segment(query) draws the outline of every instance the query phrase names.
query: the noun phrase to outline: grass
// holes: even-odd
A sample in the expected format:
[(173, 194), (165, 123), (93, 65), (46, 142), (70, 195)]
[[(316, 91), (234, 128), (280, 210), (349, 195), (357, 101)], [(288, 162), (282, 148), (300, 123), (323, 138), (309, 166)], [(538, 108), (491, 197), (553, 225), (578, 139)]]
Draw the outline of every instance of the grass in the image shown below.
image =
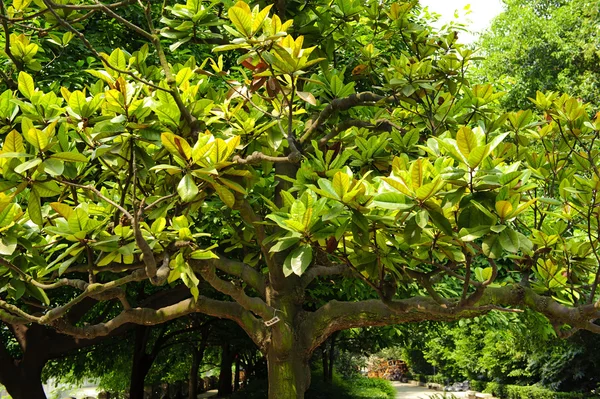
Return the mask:
[[(361, 377), (354, 378), (346, 380), (334, 374), (333, 384), (324, 383), (322, 374), (318, 373), (313, 373), (311, 386), (304, 397), (314, 399), (332, 399), (336, 398), (353, 399), (391, 399), (395, 398), (395, 390), (392, 385), (388, 381), (380, 379), (372, 379)], [(248, 385), (246, 389), (236, 392), (229, 399), (267, 399), (268, 387), (266, 380), (258, 380)]]

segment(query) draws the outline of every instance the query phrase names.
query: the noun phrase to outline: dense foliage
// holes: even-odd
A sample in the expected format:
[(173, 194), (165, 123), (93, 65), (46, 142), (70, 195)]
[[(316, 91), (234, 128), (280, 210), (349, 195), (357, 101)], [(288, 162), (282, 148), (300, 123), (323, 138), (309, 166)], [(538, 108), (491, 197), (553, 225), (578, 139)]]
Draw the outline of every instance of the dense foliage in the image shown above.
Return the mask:
[(600, 78), (600, 53), (597, 46), (600, 12), (597, 1), (581, 0), (505, 0), (505, 11), (495, 18), (490, 29), (483, 36), (479, 44), (486, 57), (479, 72), (485, 81), (493, 81), (506, 88), (508, 94), (501, 102), (510, 109), (528, 108), (532, 106), (528, 98), (535, 97), (536, 91), (554, 90), (569, 93), (586, 101), (597, 104), (600, 93), (598, 82)]
[[(451, 26), (438, 32), (421, 16), (417, 2), (346, 1), (299, 3), (279, 1), (272, 5), (189, 0), (184, 4), (141, 2), (90, 3), (84, 1), (16, 0), (0, 9), (5, 42), (4, 90), (0, 96), (0, 317), (12, 348), (0, 346), (0, 379), (17, 399), (44, 397), (38, 382), (43, 364), (56, 355), (45, 350), (28, 355), (28, 334), (58, 332), (69, 348), (121, 332), (134, 324), (152, 326), (199, 312), (237, 322), (268, 360), (270, 398), (301, 398), (310, 385), (309, 361), (315, 349), (337, 331), (351, 328), (430, 320), (452, 321), (525, 306), (546, 316), (562, 337), (581, 329), (600, 332), (597, 288), (600, 278), (598, 243), (600, 173), (598, 169), (600, 122), (589, 105), (567, 95), (536, 93), (535, 110), (505, 113), (497, 107), (501, 95), (489, 84), (470, 84), (465, 76), (475, 54), (460, 44)], [(69, 66), (81, 80), (67, 87), (51, 83), (42, 66), (49, 67), (52, 48), (68, 46), (78, 42), (94, 60)], [(112, 48), (111, 38), (86, 31), (98, 15), (134, 37), (125, 47)], [(132, 398), (143, 394), (143, 382), (136, 392), (132, 385)]]

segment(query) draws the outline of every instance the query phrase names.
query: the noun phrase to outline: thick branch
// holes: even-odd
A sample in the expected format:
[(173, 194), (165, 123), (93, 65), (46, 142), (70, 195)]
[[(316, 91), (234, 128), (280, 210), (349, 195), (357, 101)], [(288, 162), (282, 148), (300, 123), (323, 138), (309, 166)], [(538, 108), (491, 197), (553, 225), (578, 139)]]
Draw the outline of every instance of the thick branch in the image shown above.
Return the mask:
[(257, 291), (264, 299), (266, 295), (265, 280), (262, 274), (250, 266), (242, 262), (236, 261), (224, 257), (220, 257), (212, 261), (211, 260), (212, 265), (218, 269), (230, 275), (238, 277)]
[(345, 264), (336, 264), (331, 266), (317, 265), (313, 266), (304, 273), (301, 278), (301, 283), (303, 287), (307, 287), (315, 278), (320, 277), (324, 277), (344, 274), (350, 272), (349, 267)]
[(356, 327), (377, 326), (428, 320), (449, 321), (472, 317), (487, 313), (491, 310), (504, 310), (502, 306), (511, 307), (529, 308), (546, 316), (552, 324), (560, 326), (565, 324), (573, 328), (585, 329), (600, 334), (600, 325), (594, 324), (594, 320), (600, 318), (600, 310), (591, 305), (585, 305), (577, 307), (568, 307), (557, 302), (551, 298), (537, 294), (532, 289), (518, 285), (512, 285), (501, 287), (487, 287), (481, 297), (472, 307), (459, 307), (452, 304), (459, 304), (460, 298), (448, 299), (449, 306), (439, 305), (431, 297), (417, 297), (393, 301), (390, 305), (376, 299), (357, 302), (344, 302), (332, 301), (311, 314), (305, 321), (309, 347), (314, 349), (335, 331)]
[(189, 298), (172, 305), (163, 307), (159, 309), (141, 308), (133, 308), (122, 312), (114, 318), (107, 322), (79, 327), (68, 324), (63, 320), (58, 320), (52, 325), (60, 332), (80, 338), (90, 339), (101, 336), (105, 336), (121, 326), (130, 323), (141, 325), (157, 325), (193, 313), (202, 313), (216, 317), (229, 319), (238, 323), (248, 334), (259, 347), (263, 346), (266, 334), (266, 329), (263, 323), (257, 319), (240, 305), (234, 302), (224, 302), (200, 296), (197, 300)]
[(216, 274), (215, 266), (210, 262), (205, 262), (197, 261), (190, 264), (194, 271), (200, 273), (203, 278), (214, 288), (218, 291), (229, 296), (233, 299), (245, 309), (250, 311), (266, 320), (270, 320), (275, 315), (275, 310), (269, 306), (261, 298), (248, 296), (242, 287), (234, 285), (234, 283), (219, 278)]
[(314, 132), (318, 130), (335, 112), (344, 111), (357, 106), (368, 105), (373, 105), (380, 102), (396, 102), (396, 98), (392, 96), (387, 97), (375, 94), (371, 92), (363, 92), (350, 95), (349, 97), (335, 99), (324, 108), (316, 119), (305, 131), (300, 140), (301, 145), (310, 139)]

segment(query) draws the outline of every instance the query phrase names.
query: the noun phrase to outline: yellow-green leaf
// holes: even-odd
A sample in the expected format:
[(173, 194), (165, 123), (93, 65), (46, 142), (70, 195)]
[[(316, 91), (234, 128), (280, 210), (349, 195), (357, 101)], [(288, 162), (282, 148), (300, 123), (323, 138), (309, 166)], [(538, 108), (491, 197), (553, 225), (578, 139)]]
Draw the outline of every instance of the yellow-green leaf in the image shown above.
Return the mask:
[(60, 152), (53, 154), (48, 158), (51, 158), (69, 162), (79, 162), (84, 163), (88, 162), (88, 158), (83, 155), (79, 153), (71, 152)]
[(31, 128), (25, 135), (26, 140), (37, 149), (43, 151), (47, 147), (49, 140), (47, 133), (41, 130), (35, 128)]
[(248, 38), (252, 37), (252, 13), (249, 6), (245, 2), (241, 1), (235, 5), (228, 10), (228, 16), (231, 21), (234, 25), (238, 31)]
[(513, 209), (513, 207), (511, 203), (507, 201), (500, 201), (495, 204), (496, 211), (501, 218), (504, 219), (510, 215)]
[(476, 136), (470, 128), (465, 126), (460, 129), (457, 133), (456, 139), (457, 145), (461, 153), (467, 158), (468, 158), (471, 152), (476, 148), (478, 144)]
[(166, 132), (161, 134), (161, 141), (163, 145), (168, 151), (177, 156), (187, 161), (191, 158), (192, 150), (190, 146), (185, 139), (179, 136), (175, 135), (171, 133)]
[(43, 225), (43, 220), (41, 210), (40, 197), (36, 192), (32, 190), (29, 195), (28, 202), (28, 213), (31, 221), (38, 225)]
[(2, 149), (4, 153), (24, 153), (25, 149), (23, 143), (23, 137), (15, 130), (13, 130), (7, 134), (4, 140), (3, 144)]
[(215, 190), (221, 199), (229, 208), (233, 208), (235, 203), (235, 197), (233, 193), (227, 188), (226, 187), (221, 185), (216, 184), (213, 186)]
[(31, 99), (35, 91), (35, 87), (33, 79), (28, 73), (21, 71), (18, 77), (18, 89), (27, 99)]

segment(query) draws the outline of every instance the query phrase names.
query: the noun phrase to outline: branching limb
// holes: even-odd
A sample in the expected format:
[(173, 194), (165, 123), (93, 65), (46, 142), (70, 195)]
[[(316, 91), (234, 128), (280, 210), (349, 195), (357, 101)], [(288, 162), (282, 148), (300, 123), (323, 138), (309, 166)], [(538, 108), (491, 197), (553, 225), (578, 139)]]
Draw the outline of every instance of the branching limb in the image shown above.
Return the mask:
[(275, 309), (269, 306), (261, 298), (248, 296), (242, 287), (237, 286), (233, 283), (222, 279), (217, 276), (215, 268), (210, 262), (195, 261), (190, 263), (193, 270), (198, 273), (214, 288), (218, 291), (229, 296), (247, 310), (252, 312), (257, 315), (266, 320), (270, 320), (275, 315)]
[(364, 121), (355, 119), (350, 119), (342, 122), (334, 126), (328, 134), (319, 140), (319, 146), (324, 146), (329, 141), (335, 137), (340, 133), (352, 127), (365, 128), (370, 130), (379, 131), (390, 131), (394, 128), (400, 131), (400, 127), (385, 119), (380, 119), (373, 122)]
[(233, 157), (233, 162), (241, 164), (259, 164), (264, 161), (276, 163), (279, 162), (292, 162), (289, 156), (281, 157), (277, 157), (266, 155), (259, 151), (255, 151), (250, 155), (245, 158), (238, 156), (237, 155)]
[(349, 97), (335, 99), (324, 108), (314, 122), (306, 128), (303, 135), (300, 139), (300, 143), (303, 144), (311, 139), (312, 136), (335, 112), (344, 111), (357, 106), (368, 105), (374, 105), (381, 102), (390, 103), (398, 102), (395, 96), (383, 96), (370, 92), (363, 92), (350, 95)]
[[(348, 328), (383, 325), (428, 320), (448, 321), (478, 316), (493, 310), (498, 310), (514, 312), (519, 311), (512, 308), (529, 308), (544, 315), (555, 325), (559, 327), (566, 325), (570, 328), (584, 329), (596, 333), (600, 333), (600, 325), (594, 323), (600, 316), (600, 310), (591, 305), (584, 305), (577, 307), (569, 307), (561, 304), (549, 297), (540, 295), (530, 288), (516, 284), (502, 287), (487, 287), (478, 301), (469, 307), (441, 306), (429, 297), (416, 297), (393, 301), (393, 306), (378, 300), (371, 300), (356, 302), (344, 302), (332, 301), (311, 314), (306, 320), (308, 330), (311, 331), (309, 338), (311, 347), (315, 348), (319, 345), (333, 332)], [(458, 303), (460, 298), (447, 299), (451, 303)]]
[(69, 324), (63, 319), (55, 321), (52, 326), (61, 332), (78, 338), (91, 339), (109, 334), (118, 328), (128, 323), (150, 326), (160, 324), (193, 313), (202, 313), (216, 317), (229, 319), (238, 323), (248, 334), (259, 347), (263, 348), (266, 337), (266, 329), (263, 323), (237, 303), (220, 301), (201, 296), (196, 300), (189, 298), (171, 305), (162, 307), (158, 309), (146, 308), (133, 308), (122, 312), (114, 318), (106, 322), (84, 326), (76, 326)]
[(219, 259), (211, 260), (212, 265), (218, 269), (230, 275), (238, 277), (243, 281), (256, 290), (260, 294), (262, 298), (266, 298), (266, 284), (263, 275), (258, 271), (245, 263), (233, 260), (220, 256)]
[(350, 272), (350, 268), (345, 264), (337, 264), (328, 266), (322, 265), (315, 265), (310, 268), (302, 275), (301, 280), (301, 284), (304, 288), (308, 286), (312, 281), (318, 277), (324, 277), (337, 275), (341, 275)]

